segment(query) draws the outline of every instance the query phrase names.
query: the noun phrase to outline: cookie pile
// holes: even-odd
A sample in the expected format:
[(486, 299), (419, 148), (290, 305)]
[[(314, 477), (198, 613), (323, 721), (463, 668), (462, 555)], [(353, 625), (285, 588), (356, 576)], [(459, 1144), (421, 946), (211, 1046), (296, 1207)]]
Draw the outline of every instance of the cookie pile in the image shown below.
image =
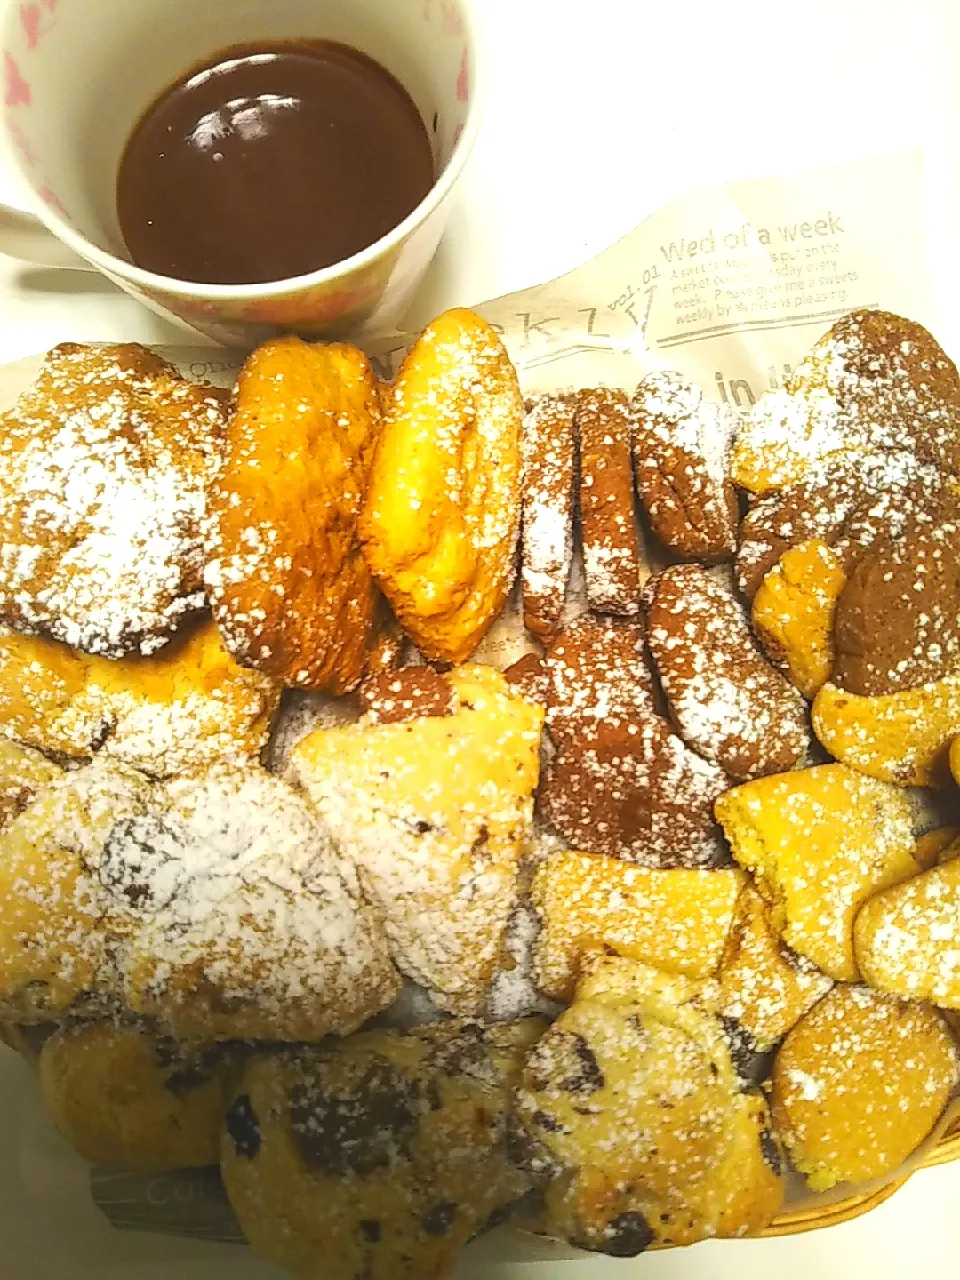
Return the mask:
[[(229, 403), (137, 347), (58, 347), (0, 432), (0, 623), (0, 1034), (37, 1068), (43, 1096), (61, 1132), (90, 1160), (146, 1171), (216, 1163), (250, 1244), (297, 1276), (446, 1277), (463, 1243), (510, 1216), (530, 1228), (612, 1256), (762, 1229), (782, 1208), (788, 1162), (816, 1190), (888, 1176), (933, 1132), (960, 1080), (960, 1054), (942, 1010), (960, 1009), (960, 833), (953, 775), (960, 777), (959, 511), (960, 375), (926, 331), (886, 312), (853, 312), (821, 339), (787, 384), (742, 417), (671, 373), (650, 374), (633, 393), (595, 387), (525, 402), (497, 334), (470, 312), (448, 312), (425, 330), (388, 387), (355, 347), (274, 339), (248, 358)], [(475, 658), (495, 625), (526, 655), (502, 672)]]

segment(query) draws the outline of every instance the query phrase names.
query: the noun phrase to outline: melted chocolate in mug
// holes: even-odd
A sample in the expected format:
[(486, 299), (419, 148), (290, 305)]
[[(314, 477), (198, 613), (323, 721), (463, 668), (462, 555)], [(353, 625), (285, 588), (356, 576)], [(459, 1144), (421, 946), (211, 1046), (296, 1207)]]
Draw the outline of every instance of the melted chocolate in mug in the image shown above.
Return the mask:
[(280, 280), (332, 265), (371, 245), (411, 213), (431, 188), (435, 176), (428, 131), (407, 92), (383, 67), (355, 50), (332, 42), (298, 41), (231, 48), (183, 76), (148, 108), (128, 140), (117, 174), (117, 208), (120, 227), (134, 262), (142, 268), (179, 279), (210, 284), (247, 284)]

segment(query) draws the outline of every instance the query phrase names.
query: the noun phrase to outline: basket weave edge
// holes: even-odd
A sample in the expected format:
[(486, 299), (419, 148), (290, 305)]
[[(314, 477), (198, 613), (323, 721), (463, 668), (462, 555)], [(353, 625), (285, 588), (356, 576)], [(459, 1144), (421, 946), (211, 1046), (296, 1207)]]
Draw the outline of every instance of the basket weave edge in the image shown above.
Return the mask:
[[(910, 1179), (908, 1175), (866, 1195), (854, 1195), (842, 1201), (820, 1208), (815, 1206), (782, 1213), (767, 1227), (753, 1234), (759, 1238), (772, 1238), (798, 1234), (835, 1225), (852, 1220), (877, 1207), (897, 1192)], [(923, 1162), (921, 1168), (932, 1168), (960, 1160), (960, 1116), (951, 1125)]]

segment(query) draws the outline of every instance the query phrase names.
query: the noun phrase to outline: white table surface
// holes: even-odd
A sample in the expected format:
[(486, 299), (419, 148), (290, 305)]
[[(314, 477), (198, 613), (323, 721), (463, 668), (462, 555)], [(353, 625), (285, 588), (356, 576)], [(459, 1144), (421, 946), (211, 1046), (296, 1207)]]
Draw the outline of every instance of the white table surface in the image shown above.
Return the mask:
[[(466, 304), (553, 277), (601, 249), (669, 198), (701, 185), (924, 144), (948, 147), (960, 117), (960, 4), (955, 0), (527, 0), (476, 0), (490, 48), (492, 82), (484, 131), (458, 197), (450, 228), (410, 319), (421, 323), (447, 305)], [(466, 1259), (464, 1275), (528, 1280), (635, 1276), (653, 1280), (898, 1280), (911, 1273), (929, 1280), (955, 1280), (960, 1273), (960, 1164), (918, 1175), (891, 1201), (867, 1217), (823, 1232), (773, 1241), (727, 1242), (625, 1262), (594, 1260), (504, 1268)], [(0, 257), (0, 360), (31, 354), (64, 339), (184, 340), (181, 335), (95, 275), (27, 269)], [(17, 203), (16, 183), (0, 169), (0, 198)]]

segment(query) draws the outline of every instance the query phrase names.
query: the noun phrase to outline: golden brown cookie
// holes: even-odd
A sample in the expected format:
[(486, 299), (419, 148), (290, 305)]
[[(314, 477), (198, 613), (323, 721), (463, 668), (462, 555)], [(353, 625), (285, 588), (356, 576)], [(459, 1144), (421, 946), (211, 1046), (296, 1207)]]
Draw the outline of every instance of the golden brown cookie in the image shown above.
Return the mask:
[(725, 1017), (733, 1020), (755, 1049), (762, 1053), (774, 1047), (809, 1009), (831, 989), (833, 981), (810, 962), (786, 946), (773, 926), (767, 904), (752, 885), (747, 885), (738, 898), (735, 918), (724, 948), (719, 967), (720, 1007)]
[(575, 440), (574, 421), (576, 402), (573, 396), (548, 395), (537, 398), (528, 408), (523, 425), (522, 552), (521, 570), (524, 625), (539, 636), (550, 636), (560, 623), (573, 554), (573, 520)]
[(952, 675), (918, 688), (876, 697), (862, 697), (846, 692), (829, 682), (820, 689), (812, 706), (812, 721), (815, 735), (828, 752), (838, 760), (867, 775), (903, 786), (949, 786), (947, 763), (949, 744), (960, 731), (960, 675)]
[(631, 456), (631, 420), (627, 395), (618, 389), (600, 388), (581, 391), (577, 398), (576, 424), (579, 440), (579, 517), (587, 598), (591, 610), (630, 617), (639, 613), (641, 574), (641, 554), (634, 508), (634, 491)]
[(556, 744), (580, 739), (584, 731), (628, 724), (653, 711), (653, 677), (645, 661), (646, 649), (643, 626), (638, 622), (584, 615), (562, 627), (546, 650), (547, 702), (547, 726)]
[(91, 1022), (60, 1030), (45, 1042), (39, 1058), (39, 1075), (42, 1098), (59, 1131), (85, 1160), (119, 1169), (154, 1172), (212, 1165), (219, 1162), (219, 1140), (227, 1064), (225, 1059), (193, 1051), (158, 1037), (142, 1026)]
[(787, 550), (774, 567), (767, 572), (753, 600), (751, 615), (752, 626), (769, 658), (783, 671), (806, 698), (811, 699), (830, 677), (834, 662), (833, 625), (836, 602), (847, 580), (836, 553), (819, 539), (812, 539)]
[(356, 865), (365, 892), (384, 917), (394, 959), (401, 970), (429, 989), (442, 1009), (473, 1015), (482, 1008), (509, 918), (517, 900), (521, 859), (530, 837), (543, 711), (514, 692), (500, 673), (485, 667), (469, 665), (452, 670), (448, 678), (455, 700), (453, 714), (385, 724), (361, 720), (360, 724), (313, 732), (293, 749), (292, 771), (338, 843)]
[(651, 373), (640, 382), (631, 404), (634, 421), (633, 452), (637, 486), (652, 527), (663, 544), (683, 559), (714, 561), (731, 559), (736, 546), (739, 506), (735, 489), (729, 475), (729, 450), (740, 421), (732, 407), (708, 400), (700, 389), (674, 372)]
[(404, 627), (426, 658), (456, 663), (470, 656), (503, 606), (514, 576), (516, 542), (519, 528), (523, 402), (513, 365), (496, 333), (474, 313), (460, 309), (447, 312), (431, 323), (407, 354), (397, 378), (378, 444), (361, 522), (365, 553), (378, 583)]
[(113, 826), (146, 813), (152, 789), (144, 776), (99, 762), (85, 769), (65, 774), (45, 787), (18, 817), (0, 834), (0, 1017), (27, 1023), (46, 1022), (68, 1013), (94, 1014), (100, 1002), (116, 998), (118, 984), (108, 944), (111, 934), (107, 894), (98, 874), (99, 857)]
[(633, 1256), (652, 1245), (683, 1245), (707, 1238), (743, 1235), (767, 1225), (783, 1204), (782, 1159), (762, 1093), (742, 1088), (716, 1008), (715, 993), (690, 979), (661, 974), (643, 964), (618, 957), (599, 958), (578, 986), (573, 1003), (543, 1036), (527, 1060), (516, 1096), (516, 1113), (532, 1168), (550, 1179), (544, 1189), (543, 1228), (579, 1246), (620, 1257)]
[(278, 686), (262, 673), (241, 668), (224, 649), (217, 626), (207, 617), (186, 626), (160, 653), (114, 660), (75, 652), (58, 642), (11, 633), (0, 634), (0, 730), (37, 748), (77, 761), (99, 753), (154, 775), (164, 776), (203, 767), (219, 759), (239, 761), (255, 759), (264, 747), (280, 694)]
[(931, 1006), (916, 1002), (903, 1002), (861, 986), (838, 986), (814, 1007), (789, 1034), (775, 1061), (772, 1085), (772, 1111), (776, 1129), (793, 1162), (814, 1191), (824, 1191), (841, 1182), (860, 1183), (891, 1175), (933, 1130), (960, 1075), (957, 1047), (943, 1019)]
[(361, 351), (346, 344), (308, 344), (293, 336), (271, 339), (249, 356), (239, 376), (227, 434), (226, 456), (211, 491), (205, 580), (227, 650), (243, 665), (258, 668), (280, 684), (342, 693), (356, 686), (363, 674), (366, 652), (373, 633), (376, 598), (371, 575), (361, 550), (357, 523), (366, 494), (379, 421), (379, 401), (372, 367)]
[(550, 854), (535, 872), (531, 897), (541, 926), (533, 948), (537, 985), (552, 998), (569, 1001), (586, 956), (596, 953), (613, 953), (650, 964), (662, 971), (701, 979), (716, 974), (746, 878), (738, 868), (707, 870), (659, 870), (629, 865), (617, 859), (589, 853), (561, 852)]
[(540, 812), (545, 823), (571, 846), (618, 857), (644, 866), (661, 868), (714, 866), (727, 860), (713, 812), (714, 801), (732, 784), (727, 775), (686, 746), (663, 719), (652, 712), (625, 723), (585, 725), (578, 736), (563, 740), (546, 770), (540, 793)]
[(162, 358), (136, 343), (94, 347), (67, 342), (49, 352), (37, 380), (4, 418), (0, 443), (0, 619), (23, 633), (51, 636), (76, 648), (114, 658), (133, 652), (150, 653), (163, 646), (184, 616), (202, 606), (202, 533), (206, 489), (219, 461), (224, 427), (223, 393), (189, 382)]
[(837, 981), (853, 981), (859, 977), (853, 946), (854, 917), (862, 904), (873, 894), (916, 873), (918, 867), (912, 855), (914, 844), (909, 803), (900, 788), (861, 775), (839, 763), (750, 781), (729, 791), (716, 802), (716, 812), (737, 862), (755, 875), (757, 887), (769, 906), (774, 927), (789, 946)]
[(960, 867), (959, 848), (947, 845), (948, 860), (901, 884), (895, 885), (869, 898), (856, 918), (854, 936), (856, 957), (864, 979), (876, 988), (900, 996), (928, 999), (944, 1007), (960, 1009)]
[(647, 583), (647, 641), (674, 722), (687, 744), (737, 779), (790, 769), (807, 748), (806, 707), (801, 695), (769, 663), (758, 648), (740, 603), (699, 565), (673, 565)]

